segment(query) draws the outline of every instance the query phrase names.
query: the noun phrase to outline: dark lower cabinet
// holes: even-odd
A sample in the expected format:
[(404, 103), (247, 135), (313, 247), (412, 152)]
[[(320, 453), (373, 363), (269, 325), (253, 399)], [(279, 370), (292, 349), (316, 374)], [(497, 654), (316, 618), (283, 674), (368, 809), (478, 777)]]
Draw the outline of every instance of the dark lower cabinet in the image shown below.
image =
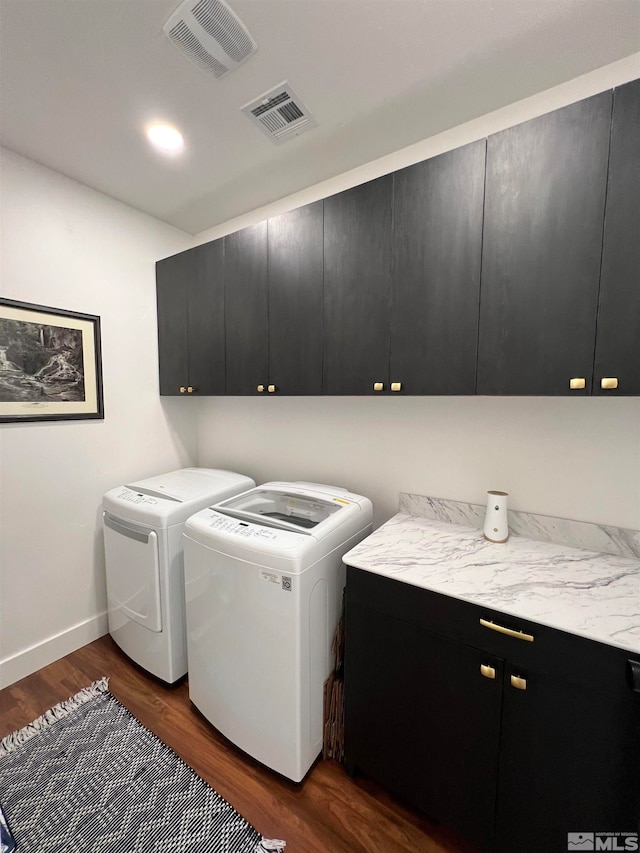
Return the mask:
[(158, 262), (156, 268), (160, 391), (160, 395), (180, 395), (189, 394), (212, 395), (225, 394), (225, 331), (224, 308), (224, 249), (222, 240), (216, 240)]
[(479, 332), (477, 394), (530, 395), (589, 394), (591, 389), (601, 257), (612, 99), (610, 90), (488, 137)]
[[(567, 853), (569, 832), (637, 832), (640, 828), (640, 694), (629, 684), (629, 652), (528, 622), (385, 577), (348, 567), (346, 594), (345, 701), (345, 755), (347, 771), (367, 774), (420, 810), (474, 842), (483, 851), (509, 853)], [(480, 625), (480, 618), (534, 636), (533, 643), (512, 637)]]
[(331, 395), (363, 395), (389, 391), (389, 310), (391, 262), (393, 175), (387, 175), (325, 199), (324, 206), (324, 393)]
[(484, 656), (479, 651), (348, 600), (348, 652), (345, 675), (347, 760), (366, 774), (381, 781), (408, 802), (424, 810), (479, 845), (488, 846), (493, 837), (500, 724), (501, 693), (495, 682), (479, 675), (481, 665), (491, 665), (499, 680), (502, 672), (502, 660)]
[(614, 97), (601, 278), (593, 385), (593, 394), (624, 395), (640, 395), (640, 80), (636, 80), (614, 90)]
[(224, 237), (225, 253), (225, 319), (226, 341), (226, 395), (254, 395), (260, 387), (264, 392), (268, 383), (268, 309), (267, 222), (265, 221)]
[[(622, 666), (620, 690), (616, 691), (598, 689), (597, 684), (586, 685), (507, 664), (505, 674), (496, 823), (496, 851), (507, 853), (566, 853), (568, 832), (638, 832), (638, 801), (640, 766), (640, 707), (624, 683)], [(526, 689), (513, 688), (511, 676), (526, 680)]]

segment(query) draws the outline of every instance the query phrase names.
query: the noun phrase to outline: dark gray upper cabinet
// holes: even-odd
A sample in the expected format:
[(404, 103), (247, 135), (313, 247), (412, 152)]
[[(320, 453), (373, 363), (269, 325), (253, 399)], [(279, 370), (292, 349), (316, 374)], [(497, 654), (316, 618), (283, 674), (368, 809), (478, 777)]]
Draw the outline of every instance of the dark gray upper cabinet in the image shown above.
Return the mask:
[(160, 390), (161, 395), (176, 395), (190, 393), (212, 395), (225, 393), (224, 295), (223, 278), (224, 251), (222, 240), (217, 240), (160, 261), (156, 264)]
[(192, 275), (192, 265), (191, 252), (188, 251), (156, 262), (156, 282), (158, 333), (160, 395), (180, 395), (189, 383), (188, 364), (189, 358), (187, 321), (188, 311), (188, 285)]
[(161, 393), (362, 395), (375, 393), (543, 395), (640, 394), (640, 79), (501, 132), (157, 263), (158, 325)]
[(257, 393), (258, 388), (268, 384), (268, 302), (267, 225), (266, 221), (224, 237), (225, 251), (225, 319), (226, 341), (226, 394), (231, 395), (248, 395)]
[(481, 140), (394, 173), (393, 226), (393, 273), (390, 354), (390, 381), (402, 394), (475, 394), (486, 141)]
[(324, 323), (323, 340), (324, 362), (324, 393), (331, 395), (360, 395), (374, 393), (374, 384), (379, 383), (387, 391), (389, 380), (389, 308), (392, 228), (392, 197), (393, 175), (387, 175), (324, 200)]
[(190, 383), (199, 395), (216, 395), (225, 393), (225, 328), (224, 305), (224, 240), (218, 240), (199, 246), (192, 250), (195, 270), (189, 290), (188, 313), (189, 341), (189, 369)]
[[(589, 393), (591, 385), (601, 256), (612, 94), (606, 92), (488, 137), (479, 336), (477, 394), (548, 395)], [(584, 390), (570, 391), (570, 379), (584, 379)]]
[[(600, 294), (598, 315), (593, 394), (640, 394), (640, 79), (615, 90), (613, 111)], [(614, 386), (609, 389), (602, 388), (604, 378), (605, 385)]]
[(268, 381), (276, 393), (289, 395), (322, 394), (322, 325), (323, 303), (323, 202), (320, 201), (269, 219), (268, 224), (268, 260), (269, 362)]

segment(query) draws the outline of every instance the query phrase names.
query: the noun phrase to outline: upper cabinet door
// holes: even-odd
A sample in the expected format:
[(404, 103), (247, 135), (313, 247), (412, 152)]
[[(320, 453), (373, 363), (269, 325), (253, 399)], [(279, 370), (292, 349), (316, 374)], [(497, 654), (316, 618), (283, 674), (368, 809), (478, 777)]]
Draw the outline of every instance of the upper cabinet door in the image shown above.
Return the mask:
[(323, 301), (323, 201), (314, 203), (268, 220), (269, 310), (269, 382), (279, 394), (297, 395), (322, 393), (322, 323)]
[[(488, 140), (480, 315), (477, 394), (549, 395), (590, 393), (591, 384), (601, 255), (612, 93), (606, 92), (491, 136)], [(576, 379), (577, 390), (570, 390), (571, 379)]]
[(220, 239), (197, 247), (192, 250), (193, 273), (188, 292), (189, 382), (197, 394), (204, 395), (225, 394), (225, 340), (224, 317), (224, 240)]
[(224, 262), (223, 241), (219, 240), (186, 251), (158, 262), (156, 266), (160, 387), (160, 395), (199, 394), (221, 394), (225, 392), (224, 309), (223, 266)]
[(188, 295), (189, 283), (193, 277), (193, 256), (190, 250), (156, 262), (156, 277), (160, 395), (179, 395), (185, 393), (189, 382), (188, 315)]
[(393, 387), (406, 394), (475, 394), (486, 142), (482, 140), (399, 171), (394, 174), (394, 227), (390, 362), (390, 380)]
[(614, 99), (605, 224), (601, 284), (598, 317), (593, 394), (640, 394), (640, 79), (614, 90)]
[[(388, 391), (389, 373), (389, 310), (392, 222), (392, 175), (387, 175), (324, 200), (324, 393), (331, 395), (358, 395)], [(377, 385), (382, 386), (378, 392), (373, 388)]]
[(255, 394), (259, 387), (265, 390), (268, 383), (268, 280), (267, 257), (267, 221), (254, 226), (243, 229), (224, 238), (225, 252), (225, 318), (226, 340), (226, 391), (228, 395), (244, 395)]

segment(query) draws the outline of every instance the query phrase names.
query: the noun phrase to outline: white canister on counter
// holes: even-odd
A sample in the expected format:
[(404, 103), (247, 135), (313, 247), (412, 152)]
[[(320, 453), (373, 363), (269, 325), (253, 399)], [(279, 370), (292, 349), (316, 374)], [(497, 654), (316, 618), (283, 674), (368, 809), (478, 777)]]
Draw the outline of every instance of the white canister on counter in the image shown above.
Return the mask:
[(492, 490), (487, 492), (487, 507), (484, 526), (484, 538), (492, 542), (499, 543), (503, 543), (507, 541), (509, 536), (507, 510), (507, 503), (508, 493), (501, 491)]

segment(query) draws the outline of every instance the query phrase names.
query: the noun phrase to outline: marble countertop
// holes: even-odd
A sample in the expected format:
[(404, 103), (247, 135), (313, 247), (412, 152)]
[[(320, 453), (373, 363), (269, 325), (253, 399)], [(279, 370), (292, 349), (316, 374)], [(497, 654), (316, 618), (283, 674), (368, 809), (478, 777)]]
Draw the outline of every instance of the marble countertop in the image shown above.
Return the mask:
[(640, 558), (613, 555), (512, 535), (505, 544), (494, 544), (485, 540), (481, 530), (457, 524), (399, 513), (344, 556), (343, 561), (348, 565), (447, 595), (640, 654)]

